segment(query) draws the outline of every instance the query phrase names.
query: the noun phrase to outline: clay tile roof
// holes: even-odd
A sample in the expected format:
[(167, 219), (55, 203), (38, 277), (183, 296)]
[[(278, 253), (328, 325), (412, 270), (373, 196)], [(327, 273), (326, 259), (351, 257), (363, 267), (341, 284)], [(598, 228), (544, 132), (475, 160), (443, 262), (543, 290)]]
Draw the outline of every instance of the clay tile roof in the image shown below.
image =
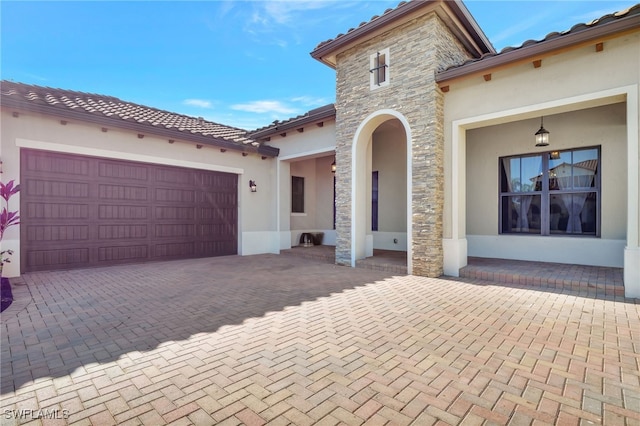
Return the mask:
[(545, 52), (591, 40), (621, 31), (640, 28), (640, 3), (627, 9), (609, 14), (587, 23), (579, 23), (573, 26), (569, 30), (561, 32), (552, 32), (540, 40), (527, 40), (519, 46), (507, 46), (497, 53), (489, 53), (477, 58), (470, 59), (461, 64), (452, 66), (438, 73), (436, 80), (441, 81), (465, 75), (500, 64), (507, 63), (531, 56), (538, 55)]
[(297, 129), (309, 124), (318, 123), (326, 120), (335, 118), (336, 113), (335, 104), (330, 104), (309, 111), (304, 114), (282, 121), (275, 120), (271, 125), (260, 128), (250, 132), (249, 136), (257, 140), (262, 140), (271, 136), (277, 134), (293, 129)]
[(106, 126), (122, 127), (142, 133), (154, 134), (244, 151), (256, 151), (269, 156), (277, 156), (278, 149), (264, 145), (249, 137), (248, 131), (208, 121), (200, 117), (192, 117), (124, 101), (115, 97), (18, 83), (2, 80), (0, 84), (0, 93), (3, 106), (36, 111), (41, 113), (82, 120), (97, 121)]
[(578, 167), (592, 171), (598, 170), (597, 169), (598, 161), (594, 159), (590, 160), (587, 160), (580, 162), (574, 164), (575, 167)]
[[(431, 7), (436, 5), (440, 2), (433, 0), (412, 0), (410, 1), (402, 1), (394, 8), (389, 8), (380, 15), (375, 15), (368, 21), (361, 22), (357, 27), (351, 28), (344, 33), (339, 34), (333, 38), (319, 43), (311, 53), (311, 56), (320, 61), (330, 65), (325, 56), (359, 38), (372, 34), (376, 31), (401, 20), (424, 7)], [(479, 27), (461, 0), (445, 0), (441, 3), (446, 5), (457, 18), (473, 40), (473, 44), (465, 44), (469, 51), (478, 56), (487, 52), (493, 52), (494, 48), (486, 36)]]
[[(334, 42), (357, 29), (362, 27), (375, 21), (381, 17), (379, 15), (375, 15), (368, 21), (364, 21), (360, 23), (357, 27), (348, 29), (346, 33), (347, 34), (341, 33), (335, 37), (331, 39), (326, 40), (318, 44), (315, 49), (316, 50), (330, 43)], [(402, 1), (394, 8), (389, 8), (384, 12), (382, 16), (386, 15), (391, 12), (395, 10), (400, 8), (406, 4), (407, 4), (407, 1)]]

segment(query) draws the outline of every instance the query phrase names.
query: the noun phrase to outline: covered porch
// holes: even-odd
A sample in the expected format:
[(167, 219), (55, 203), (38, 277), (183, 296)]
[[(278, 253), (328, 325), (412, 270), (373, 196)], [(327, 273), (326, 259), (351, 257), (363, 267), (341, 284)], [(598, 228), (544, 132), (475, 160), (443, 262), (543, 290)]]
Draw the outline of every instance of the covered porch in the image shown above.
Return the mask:
[[(624, 87), (471, 117), (452, 121), (451, 182), (445, 217), (445, 274), (539, 286), (558, 290), (584, 291), (592, 295), (638, 297), (637, 253), (638, 229), (637, 165), (633, 163), (638, 151), (637, 114), (637, 97), (633, 89)], [(534, 144), (534, 131), (542, 125), (542, 115), (553, 136), (551, 144)], [(541, 157), (542, 161), (533, 174), (525, 162)], [(541, 205), (525, 202), (531, 194)], [(482, 259), (482, 267), (478, 270), (477, 259)], [(572, 219), (573, 226), (566, 225)]]

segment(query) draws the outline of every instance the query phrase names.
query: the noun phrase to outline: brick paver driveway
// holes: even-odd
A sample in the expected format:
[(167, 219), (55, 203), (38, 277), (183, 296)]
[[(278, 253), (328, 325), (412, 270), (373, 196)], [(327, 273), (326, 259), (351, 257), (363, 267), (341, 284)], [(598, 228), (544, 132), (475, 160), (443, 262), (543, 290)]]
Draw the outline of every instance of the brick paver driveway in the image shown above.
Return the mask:
[(381, 272), (351, 269), (288, 256), (262, 255), (171, 262), (87, 270), (27, 274), (24, 279), (28, 285), (16, 286), (16, 295), (33, 299), (21, 309), (19, 301), (2, 315), (2, 424), (49, 424), (45, 417), (60, 417), (54, 424), (196, 424), (420, 424), (575, 424), (640, 425), (640, 305), (520, 288), (408, 276), (393, 277)]

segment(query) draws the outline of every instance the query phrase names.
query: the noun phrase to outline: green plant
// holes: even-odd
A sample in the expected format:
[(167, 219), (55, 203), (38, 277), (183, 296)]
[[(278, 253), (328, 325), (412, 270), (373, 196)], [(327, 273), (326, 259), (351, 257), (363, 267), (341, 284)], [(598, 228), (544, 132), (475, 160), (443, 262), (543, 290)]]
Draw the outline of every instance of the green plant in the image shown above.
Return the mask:
[[(9, 199), (14, 195), (20, 191), (20, 185), (14, 185), (14, 181), (12, 180), (6, 184), (0, 181), (0, 196), (4, 201), (0, 215), (0, 244), (3, 238), (5, 230), (11, 226), (19, 224), (19, 218), (18, 211), (9, 211)], [(2, 274), (4, 263), (10, 263), (10, 257), (13, 253), (13, 250), (0, 250), (0, 278)]]

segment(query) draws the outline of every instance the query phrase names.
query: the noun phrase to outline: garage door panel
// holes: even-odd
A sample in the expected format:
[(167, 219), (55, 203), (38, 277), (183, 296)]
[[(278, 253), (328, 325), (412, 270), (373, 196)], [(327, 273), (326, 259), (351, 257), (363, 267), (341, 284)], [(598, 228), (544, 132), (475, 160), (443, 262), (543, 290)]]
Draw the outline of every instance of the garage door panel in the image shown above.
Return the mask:
[(27, 252), (25, 268), (30, 271), (34, 271), (55, 269), (81, 267), (89, 265), (89, 248), (69, 248), (67, 249), (33, 250)]
[(168, 202), (181, 203), (192, 203), (196, 202), (196, 190), (188, 190), (176, 188), (157, 188), (155, 192), (155, 200), (159, 202), (168, 203)]
[(195, 220), (195, 208), (191, 207), (165, 206), (157, 206), (155, 209), (155, 213), (154, 218), (158, 220), (166, 220), (170, 221), (181, 220)]
[(230, 219), (235, 222), (235, 210), (226, 206), (222, 206), (213, 208), (204, 207), (199, 209), (199, 213), (202, 220), (215, 223), (228, 221)]
[(206, 204), (212, 204), (218, 207), (231, 207), (237, 205), (237, 199), (236, 194), (233, 194), (221, 192), (222, 193), (202, 193), (203, 197), (202, 202)]
[(224, 223), (216, 223), (214, 224), (205, 224), (200, 226), (200, 234), (204, 237), (208, 239), (214, 236), (221, 236), (225, 237), (233, 235), (233, 230), (228, 226)]
[(43, 243), (48, 242), (67, 242), (76, 241), (85, 242), (89, 240), (90, 230), (88, 225), (62, 225), (26, 225), (26, 231), (27, 241), (32, 242), (38, 241)]
[(196, 251), (196, 243), (193, 241), (187, 241), (183, 242), (174, 242), (162, 243), (154, 244), (154, 257), (159, 258), (171, 258), (190, 257), (195, 255)]
[(90, 194), (89, 189), (89, 184), (80, 182), (57, 181), (40, 179), (33, 179), (28, 181), (26, 185), (23, 185), (22, 190), (23, 194), (25, 194), (36, 197), (53, 197), (76, 198), (89, 198)]
[(196, 236), (195, 229), (195, 224), (187, 224), (180, 223), (176, 224), (155, 224), (154, 237), (157, 238), (192, 238)]
[(66, 220), (79, 220), (88, 219), (90, 216), (90, 204), (72, 204), (48, 202), (27, 202), (22, 219), (29, 221), (29, 219)]
[(46, 153), (42, 152), (32, 151), (34, 154), (28, 157), (23, 164), (23, 170), (30, 172), (39, 172), (49, 174), (79, 176), (89, 176), (90, 170), (90, 160), (76, 156), (72, 157), (62, 154)]
[(82, 156), (29, 150), (22, 150), (21, 229), (23, 272), (129, 263), (150, 260), (214, 256), (237, 254), (237, 176), (231, 174)]
[(146, 239), (149, 235), (148, 229), (149, 225), (145, 224), (98, 224), (98, 238), (102, 240), (121, 240), (142, 239)]
[(102, 221), (105, 220), (113, 220), (146, 221), (151, 219), (149, 206), (117, 204), (113, 205), (101, 204), (98, 207), (98, 219)]
[(134, 261), (143, 261), (149, 259), (149, 246), (146, 244), (140, 244), (136, 245), (122, 245), (98, 247), (97, 252), (97, 261), (105, 263), (128, 263)]
[(201, 243), (201, 250), (209, 255), (213, 256), (217, 253), (224, 253), (227, 255), (231, 255), (237, 253), (237, 244), (229, 241), (206, 241)]
[(98, 184), (98, 198), (102, 200), (122, 200), (138, 202), (145, 202), (149, 200), (148, 188), (136, 186), (129, 186), (113, 184)]
[(98, 176), (105, 179), (112, 178), (116, 180), (138, 181), (147, 182), (149, 179), (148, 167), (129, 164), (123, 164), (122, 162), (118, 162), (105, 160), (98, 160)]
[(237, 176), (228, 174), (229, 175), (218, 175), (204, 174), (200, 174), (201, 182), (204, 187), (217, 188), (226, 188), (230, 189), (235, 187), (237, 180)]
[(155, 181), (161, 184), (174, 184), (177, 186), (187, 185), (192, 186), (197, 185), (198, 181), (198, 174), (190, 171), (176, 168), (162, 167), (160, 166), (155, 169)]

